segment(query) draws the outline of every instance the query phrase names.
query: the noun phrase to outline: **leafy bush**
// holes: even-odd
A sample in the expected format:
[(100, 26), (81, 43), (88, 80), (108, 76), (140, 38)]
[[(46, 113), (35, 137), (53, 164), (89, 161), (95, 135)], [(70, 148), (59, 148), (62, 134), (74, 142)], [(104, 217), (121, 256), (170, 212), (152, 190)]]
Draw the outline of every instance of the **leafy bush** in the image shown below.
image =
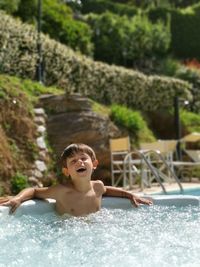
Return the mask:
[(87, 21), (90, 25), (93, 31), (94, 53), (94, 58), (97, 60), (120, 65), (123, 65), (125, 57), (126, 46), (125, 41), (126, 43), (126, 37), (128, 34), (127, 29), (128, 31), (128, 19), (125, 17), (120, 17), (111, 13), (107, 12), (99, 16), (99, 15), (90, 14), (90, 15), (86, 17)]
[(13, 194), (15, 194), (19, 193), (19, 192), (27, 187), (28, 187), (27, 177), (20, 173), (16, 173), (15, 176), (12, 177), (11, 182), (11, 190)]
[(92, 33), (90, 27), (86, 23), (79, 21), (74, 20), (72, 16), (72, 12), (70, 8), (64, 4), (57, 1), (48, 0), (44, 0), (43, 5), (43, 16), (42, 31), (49, 34), (52, 38), (59, 41), (64, 44), (66, 44), (75, 50), (82, 52), (83, 54), (92, 55), (93, 47), (91, 41)]
[(0, 3), (0, 9), (2, 9), (6, 11), (7, 13), (11, 14), (15, 12), (18, 8), (19, 4), (21, 0), (1, 0)]
[(133, 111), (123, 106), (113, 105), (112, 104), (111, 111), (111, 118), (117, 123), (125, 127), (134, 133), (139, 131), (140, 130), (144, 127), (144, 122), (139, 112), (135, 111)]
[(169, 57), (168, 57), (162, 61), (159, 68), (159, 72), (167, 76), (176, 76), (176, 73), (180, 67), (180, 63), (176, 60)]
[(152, 132), (149, 129), (140, 112), (131, 110), (124, 106), (115, 105), (111, 105), (111, 113), (110, 115), (112, 120), (117, 124), (127, 129), (129, 133), (141, 141), (152, 141), (155, 139)]
[(181, 122), (183, 126), (187, 131), (188, 132), (200, 132), (200, 115), (198, 114), (194, 114), (196, 113), (189, 112), (185, 110), (181, 110), (180, 116), (181, 118)]
[[(79, 51), (84, 54), (92, 56), (93, 52), (93, 44), (91, 43), (91, 39), (92, 35), (90, 27), (86, 23), (79, 21), (73, 20), (73, 13), (70, 7), (58, 0), (42, 0), (41, 3), (42, 7), (41, 30), (45, 33), (49, 34), (51, 37), (60, 42), (66, 44), (75, 50)], [(0, 2), (0, 8), (1, 8), (14, 15), (21, 18), (25, 22), (31, 23), (37, 26), (38, 14), (38, 0), (13, 0), (9, 4), (3, 0), (3, 3)]]
[(101, 15), (89, 15), (86, 17), (88, 22), (93, 30), (93, 41), (95, 46), (94, 55), (94, 59), (104, 61), (109, 63), (131, 67), (142, 64), (147, 60), (161, 57), (167, 53), (170, 43), (170, 34), (169, 27), (160, 22), (153, 24), (144, 16), (138, 15), (131, 19), (126, 17), (121, 17), (108, 12)]

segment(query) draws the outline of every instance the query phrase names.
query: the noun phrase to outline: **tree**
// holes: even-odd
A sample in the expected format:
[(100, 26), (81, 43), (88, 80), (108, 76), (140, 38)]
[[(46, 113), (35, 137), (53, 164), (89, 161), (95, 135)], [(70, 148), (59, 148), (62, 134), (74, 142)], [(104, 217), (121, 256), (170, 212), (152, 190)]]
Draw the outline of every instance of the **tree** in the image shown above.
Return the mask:
[(18, 9), (19, 3), (20, 5), (20, 0), (0, 0), (0, 9), (2, 9), (6, 11), (7, 13), (11, 14), (17, 11)]

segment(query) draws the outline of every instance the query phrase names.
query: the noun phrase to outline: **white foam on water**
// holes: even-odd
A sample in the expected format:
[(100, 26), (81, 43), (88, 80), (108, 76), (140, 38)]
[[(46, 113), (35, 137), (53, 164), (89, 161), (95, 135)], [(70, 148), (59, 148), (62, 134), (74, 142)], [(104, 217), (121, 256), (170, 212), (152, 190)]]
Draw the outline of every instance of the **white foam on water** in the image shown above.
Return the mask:
[(4, 216), (0, 218), (0, 267), (9, 266), (9, 267), (16, 266), (42, 267), (51, 266), (62, 267), (67, 266), (108, 267), (113, 266), (117, 267), (142, 266), (155, 267), (159, 266), (166, 267), (175, 267), (200, 266), (200, 260), (199, 256), (200, 248), (200, 207), (191, 205), (179, 207), (173, 205), (167, 206), (154, 205), (152, 206), (143, 206), (137, 209), (133, 208), (122, 209), (104, 208), (100, 211), (85, 217), (78, 218), (65, 216), (59, 217), (54, 212), (50, 212), (43, 214), (24, 214), (20, 216)]

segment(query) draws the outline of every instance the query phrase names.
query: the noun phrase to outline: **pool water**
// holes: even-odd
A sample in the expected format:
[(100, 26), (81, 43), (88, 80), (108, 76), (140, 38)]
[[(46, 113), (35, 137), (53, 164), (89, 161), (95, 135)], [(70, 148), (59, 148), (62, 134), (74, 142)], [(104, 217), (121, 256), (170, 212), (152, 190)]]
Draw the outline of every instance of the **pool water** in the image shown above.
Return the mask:
[[(185, 195), (200, 196), (200, 187), (198, 187), (196, 188), (184, 189), (183, 192), (180, 192), (180, 190), (170, 191), (167, 192), (167, 195), (171, 195), (178, 194), (176, 195), (180, 194)], [(165, 194), (163, 193), (157, 193), (157, 194), (161, 195), (159, 194)]]
[(100, 211), (85, 217), (78, 218), (74, 217), (59, 217), (52, 212), (41, 215), (33, 214), (35, 215), (28, 214), (20, 216), (4, 216), (0, 218), (0, 267), (24, 266), (33, 267), (44, 267), (48, 266), (65, 267), (79, 266), (96, 267), (127, 267), (131, 266), (142, 267), (156, 267), (160, 266), (194, 267), (200, 266), (200, 259), (199, 255), (200, 251), (200, 206), (192, 206), (190, 205), (181, 207), (169, 206), (159, 206), (155, 205), (149, 207), (145, 206), (135, 209), (114, 209), (104, 208)]

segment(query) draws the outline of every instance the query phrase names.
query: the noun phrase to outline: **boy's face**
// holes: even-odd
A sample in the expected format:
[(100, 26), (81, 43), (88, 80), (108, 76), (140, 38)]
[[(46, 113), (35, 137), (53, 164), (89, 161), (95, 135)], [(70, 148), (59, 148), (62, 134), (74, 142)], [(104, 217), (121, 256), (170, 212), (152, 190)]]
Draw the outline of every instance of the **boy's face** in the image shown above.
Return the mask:
[(92, 161), (89, 155), (85, 153), (81, 152), (79, 153), (78, 153), (69, 158), (67, 158), (67, 163), (66, 161), (67, 167), (68, 168), (64, 168), (63, 171), (66, 176), (70, 176), (72, 180), (76, 179), (77, 178), (84, 178), (84, 177), (90, 180), (93, 170), (97, 168), (98, 162), (97, 160)]

